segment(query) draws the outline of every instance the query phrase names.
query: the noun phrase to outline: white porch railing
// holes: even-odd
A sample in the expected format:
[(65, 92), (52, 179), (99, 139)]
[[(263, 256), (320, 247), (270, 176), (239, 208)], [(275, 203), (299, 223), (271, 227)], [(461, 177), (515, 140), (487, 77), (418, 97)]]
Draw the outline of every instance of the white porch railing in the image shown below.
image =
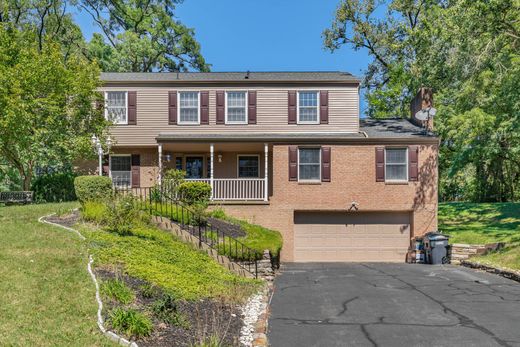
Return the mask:
[[(265, 178), (213, 178), (212, 200), (243, 200), (248, 201), (261, 200), (267, 200), (265, 196), (266, 189), (265, 188)], [(186, 179), (186, 181), (196, 181), (211, 184), (211, 179)]]

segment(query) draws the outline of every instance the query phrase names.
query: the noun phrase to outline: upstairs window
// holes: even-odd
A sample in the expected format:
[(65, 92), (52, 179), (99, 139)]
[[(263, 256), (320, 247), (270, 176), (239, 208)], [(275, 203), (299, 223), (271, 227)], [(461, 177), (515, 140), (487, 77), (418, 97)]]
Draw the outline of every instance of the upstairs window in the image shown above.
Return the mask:
[(247, 105), (246, 101), (247, 97), (247, 93), (239, 91), (238, 92), (232, 91), (234, 92), (227, 92), (226, 95), (226, 123), (231, 124), (247, 124)]
[(408, 181), (408, 155), (407, 148), (385, 148), (385, 181)]
[(319, 124), (318, 114), (319, 116), (318, 107), (318, 92), (314, 91), (299, 91), (298, 94), (298, 124)]
[(116, 124), (127, 124), (128, 122), (127, 94), (127, 92), (117, 91), (109, 91), (105, 93), (105, 105), (106, 103), (105, 111), (105, 115), (106, 119)]
[(298, 181), (321, 181), (321, 148), (298, 148)]
[(238, 155), (238, 178), (255, 178), (259, 177), (259, 155)]
[(200, 124), (199, 99), (199, 93), (190, 91), (191, 92), (179, 92), (179, 124)]

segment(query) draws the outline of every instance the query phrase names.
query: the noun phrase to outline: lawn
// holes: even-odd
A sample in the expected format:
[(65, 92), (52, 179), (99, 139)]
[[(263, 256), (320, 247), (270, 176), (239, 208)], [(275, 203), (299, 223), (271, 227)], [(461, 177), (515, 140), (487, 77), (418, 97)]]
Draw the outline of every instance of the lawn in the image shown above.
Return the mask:
[(76, 235), (63, 229), (38, 222), (38, 217), (60, 210), (66, 210), (78, 205), (73, 203), (21, 206), (0, 207), (0, 279), (0, 345), (43, 346), (112, 346), (108, 339), (100, 333), (96, 324), (97, 305), (95, 301), (95, 288), (86, 269), (87, 259), (86, 243), (80, 241)]
[(439, 206), (439, 229), (445, 233), (450, 235), (450, 243), (457, 243), (480, 244), (499, 242), (506, 242), (509, 246), (500, 251), (491, 253), (474, 259), (487, 264), (513, 269), (520, 270), (520, 203), (441, 203)]

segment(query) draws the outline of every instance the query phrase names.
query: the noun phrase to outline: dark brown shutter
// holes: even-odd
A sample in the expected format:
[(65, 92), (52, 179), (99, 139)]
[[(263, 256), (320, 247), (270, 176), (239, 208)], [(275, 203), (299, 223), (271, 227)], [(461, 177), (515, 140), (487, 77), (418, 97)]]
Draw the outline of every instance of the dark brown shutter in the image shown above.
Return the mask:
[(320, 91), (320, 124), (328, 124), (328, 91)]
[(256, 107), (257, 99), (257, 92), (255, 91), (248, 91), (248, 124), (256, 124), (256, 119), (257, 111)]
[(330, 182), (331, 180), (331, 147), (322, 147), (321, 150), (321, 178), (322, 182)]
[(131, 170), (132, 188), (136, 188), (140, 187), (140, 155), (138, 154), (132, 154), (131, 157)]
[(102, 167), (102, 175), (105, 176), (109, 176), (109, 155), (105, 155), (103, 156)]
[(216, 124), (224, 124), (225, 122), (225, 92), (223, 91), (217, 91), (216, 94)]
[(385, 148), (383, 147), (377, 147), (375, 148), (376, 164), (376, 182), (384, 182), (385, 180)]
[(288, 124), (297, 124), (297, 102), (296, 91), (288, 91)]
[(288, 159), (289, 165), (289, 181), (297, 181), (298, 179), (298, 165), (297, 160), (298, 152), (297, 154), (298, 148), (297, 146), (289, 146), (289, 161)]
[(135, 125), (137, 124), (136, 117), (136, 109), (137, 95), (136, 97), (137, 92), (135, 91), (129, 91), (128, 94), (128, 125)]
[(418, 152), (419, 148), (417, 145), (413, 145), (408, 147), (409, 156), (408, 161), (409, 159), (408, 167), (409, 173), (409, 181), (418, 181)]
[(201, 120), (201, 124), (209, 124), (209, 92), (207, 91), (203, 91), (200, 95), (201, 101), (200, 108)]
[(169, 91), (169, 102), (168, 100), (169, 106), (169, 123), (170, 125), (175, 124), (177, 124), (177, 91)]

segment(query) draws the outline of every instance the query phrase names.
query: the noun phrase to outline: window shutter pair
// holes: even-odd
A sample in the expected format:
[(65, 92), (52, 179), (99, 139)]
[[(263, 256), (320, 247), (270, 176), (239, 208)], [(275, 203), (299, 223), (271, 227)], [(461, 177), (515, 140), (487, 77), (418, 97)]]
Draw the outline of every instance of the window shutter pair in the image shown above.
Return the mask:
[[(419, 148), (416, 144), (408, 147), (408, 181), (418, 181), (418, 154)], [(385, 147), (376, 147), (376, 182), (385, 182)]]
[[(247, 93), (248, 97), (246, 106), (248, 110), (248, 117), (247, 124), (256, 124), (257, 112), (257, 95), (256, 91), (248, 91)], [(219, 89), (216, 93), (216, 124), (225, 124), (225, 91)]]
[[(321, 147), (321, 182), (331, 182), (331, 147)], [(298, 146), (289, 146), (289, 156), (288, 160), (289, 166), (289, 181), (298, 181)]]
[[(168, 102), (168, 124), (173, 125), (177, 124), (177, 91), (169, 91)], [(200, 94), (200, 123), (204, 125), (209, 123), (209, 91), (201, 91)]]
[[(329, 113), (328, 106), (328, 91), (319, 91), (319, 124), (328, 124)], [(297, 91), (290, 90), (292, 91), (288, 91), (288, 124), (297, 124)]]
[(132, 154), (131, 157), (131, 176), (132, 188), (136, 188), (140, 187), (140, 155), (138, 154)]

